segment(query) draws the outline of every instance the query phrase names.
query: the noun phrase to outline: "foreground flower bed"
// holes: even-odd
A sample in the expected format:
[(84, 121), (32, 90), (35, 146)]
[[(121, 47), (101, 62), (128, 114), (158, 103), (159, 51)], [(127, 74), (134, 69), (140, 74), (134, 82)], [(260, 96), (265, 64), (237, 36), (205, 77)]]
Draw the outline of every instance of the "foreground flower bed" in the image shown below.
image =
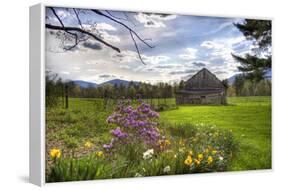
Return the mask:
[(151, 109), (149, 105), (141, 102), (137, 107), (131, 107), (129, 101), (123, 101), (118, 106), (113, 114), (108, 117), (107, 122), (113, 126), (110, 132), (112, 138), (98, 149), (91, 149), (95, 142), (88, 141), (81, 145), (85, 148), (91, 150), (88, 155), (80, 157), (66, 156), (62, 150), (55, 148), (50, 151), (50, 155), (52, 159), (52, 163), (46, 172), (47, 182), (99, 179), (166, 175), (196, 173), (226, 171), (231, 160), (236, 146), (231, 131), (220, 131), (211, 126), (202, 126), (205, 124), (193, 125), (187, 124), (173, 125), (163, 122), (159, 123), (159, 114)]

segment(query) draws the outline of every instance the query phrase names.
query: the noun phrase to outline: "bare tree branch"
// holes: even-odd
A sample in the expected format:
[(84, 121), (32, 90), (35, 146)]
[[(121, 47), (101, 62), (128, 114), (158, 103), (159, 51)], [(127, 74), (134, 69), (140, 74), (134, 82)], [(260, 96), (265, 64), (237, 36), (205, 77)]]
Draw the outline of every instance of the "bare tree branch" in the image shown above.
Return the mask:
[(58, 30), (67, 31), (65, 32), (70, 31), (74, 31), (82, 33), (92, 37), (93, 38), (98, 41), (107, 46), (120, 53), (121, 52), (120, 49), (106, 42), (100, 38), (93, 34), (80, 28), (76, 27), (56, 26), (57, 25), (45, 24), (46, 28), (54, 30)]
[(149, 44), (144, 40), (132, 29), (125, 24), (105, 14), (98, 10), (91, 9), (93, 12), (97, 14), (105, 17), (121, 25), (127, 29), (135, 35), (140, 41), (146, 45), (151, 48), (152, 48), (156, 47)]
[(78, 14), (75, 8), (73, 8), (73, 10), (75, 14), (79, 24), (82, 29), (83, 29), (83, 26)]
[(128, 19), (124, 18), (118, 17), (114, 15), (109, 11), (105, 10), (106, 13), (112, 17), (116, 19), (121, 20), (128, 21)]
[[(132, 29), (125, 24), (119, 21), (114, 18), (109, 14), (109, 16), (101, 12), (102, 11), (92, 9), (92, 11), (99, 15), (103, 16), (121, 25), (127, 29), (128, 29), (132, 40), (133, 40), (136, 50), (138, 54), (139, 59), (140, 59), (143, 64), (146, 65), (141, 56), (138, 45), (137, 44), (135, 39), (134, 38), (134, 34), (142, 43), (151, 48), (153, 48), (155, 47), (146, 42), (146, 41), (150, 39), (143, 39)], [(109, 12), (107, 11), (106, 11), (107, 13)]]
[[(67, 33), (73, 36), (74, 36), (75, 40), (75, 41), (74, 45), (73, 45), (69, 47), (68, 48), (64, 47), (65, 50), (70, 50), (77, 46), (78, 44), (78, 35), (75, 33), (70, 32), (68, 31), (64, 31)], [(51, 10), (63, 28), (64, 26), (64, 25), (62, 21), (57, 14), (54, 8), (52, 7), (50, 7)]]
[(130, 17), (124, 12), (123, 13), (129, 22), (130, 21), (135, 27), (136, 25)]
[(51, 10), (57, 19), (64, 28), (64, 25), (62, 21), (57, 14), (54, 8), (52, 7), (50, 7)]
[[(45, 25), (47, 29), (63, 31), (66, 33), (64, 34), (69, 34), (73, 36), (75, 40), (75, 42), (72, 46), (68, 47), (64, 47), (65, 50), (70, 50), (76, 47), (80, 42), (85, 41), (92, 37), (93, 38), (103, 44), (107, 46), (120, 53), (121, 52), (119, 48), (114, 46), (100, 38), (98, 35), (84, 29), (82, 22), (79, 16), (78, 11), (74, 8), (73, 7), (73, 11), (76, 17), (78, 23), (80, 27), (71, 27), (65, 26), (62, 20), (58, 15), (53, 7), (49, 7), (58, 21), (61, 25), (61, 26), (54, 25), (52, 24), (47, 24)], [(142, 43), (149, 47), (149, 48), (153, 48), (155, 47), (151, 45), (146, 41), (151, 41), (151, 39), (144, 39), (139, 36), (134, 30), (127, 25), (120, 21), (121, 20), (127, 21), (128, 22), (132, 22), (129, 18), (127, 14), (125, 12), (124, 14), (126, 18), (124, 18), (118, 17), (114, 15), (109, 11), (104, 11), (107, 13), (105, 14), (98, 10), (91, 9), (90, 11), (91, 11), (101, 16), (105, 17), (118, 24), (124, 27), (129, 31), (131, 38), (133, 42), (139, 58), (141, 62), (145, 65), (146, 65), (140, 53), (140, 51), (137, 43), (135, 37)], [(83, 36), (78, 36), (78, 34), (80, 34)], [(66, 38), (67, 40), (67, 36), (65, 36)], [(88, 37), (83, 37), (86, 36)]]
[(139, 49), (133, 35), (132, 31), (130, 31), (130, 34), (133, 41), (138, 54), (138, 56), (141, 61), (145, 66), (146, 64), (143, 60), (140, 53)]

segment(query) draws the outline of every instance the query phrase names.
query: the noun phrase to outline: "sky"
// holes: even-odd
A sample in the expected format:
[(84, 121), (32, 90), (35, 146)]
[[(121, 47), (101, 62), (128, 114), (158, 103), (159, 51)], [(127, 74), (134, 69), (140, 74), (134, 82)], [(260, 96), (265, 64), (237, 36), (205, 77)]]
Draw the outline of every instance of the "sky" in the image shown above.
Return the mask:
[[(253, 45), (250, 41), (246, 40), (242, 33), (235, 27), (233, 23), (243, 22), (242, 18), (229, 18), (200, 16), (178, 15), (170, 15), (112, 11), (102, 12), (121, 19), (119, 20), (132, 28), (136, 33), (154, 47), (152, 48), (148, 47), (135, 37), (137, 43), (142, 57), (146, 65), (141, 62), (136, 51), (133, 40), (131, 39), (129, 31), (121, 25), (93, 12), (86, 10), (78, 10), (79, 17), (82, 23), (83, 29), (98, 35), (105, 41), (121, 49), (121, 54), (90, 37), (85, 41), (80, 43), (75, 48), (66, 51), (63, 47), (70, 47), (74, 42), (72, 39), (66, 38), (62, 41), (62, 32), (46, 29), (46, 70), (56, 73), (64, 80), (82, 80), (99, 84), (114, 79), (119, 79), (133, 81), (139, 81), (151, 83), (165, 82), (172, 83), (188, 79), (197, 72), (203, 68), (207, 68), (217, 76), (221, 80), (228, 78), (238, 73), (237, 67), (239, 64), (232, 58), (231, 53), (242, 55), (250, 52)], [(57, 14), (66, 26), (80, 27), (80, 26), (72, 9), (54, 8)], [(46, 23), (54, 25), (60, 25), (60, 24), (51, 10), (47, 8), (46, 13)]]

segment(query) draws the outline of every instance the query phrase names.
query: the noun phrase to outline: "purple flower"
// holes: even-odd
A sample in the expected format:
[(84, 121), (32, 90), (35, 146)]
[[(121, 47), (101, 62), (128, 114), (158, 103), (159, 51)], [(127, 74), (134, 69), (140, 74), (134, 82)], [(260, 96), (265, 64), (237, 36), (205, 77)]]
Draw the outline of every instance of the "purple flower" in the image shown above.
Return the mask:
[(117, 127), (117, 128), (111, 131), (111, 134), (118, 138), (124, 138), (128, 136), (128, 134), (121, 131), (120, 127)]
[[(107, 122), (118, 126), (117, 128), (111, 131), (111, 133), (114, 137), (110, 143), (104, 145), (104, 148), (110, 149), (114, 146), (121, 145), (113, 142), (122, 142), (122, 144), (126, 143), (130, 143), (133, 141), (141, 141), (146, 144), (150, 144), (152, 145), (156, 143), (160, 136), (160, 134), (157, 127), (158, 125), (157, 119), (159, 118), (159, 114), (151, 109), (150, 105), (140, 101), (140, 105), (136, 108), (132, 107), (129, 100), (125, 100), (118, 102), (115, 112), (107, 118)], [(126, 137), (126, 141), (122, 140)]]

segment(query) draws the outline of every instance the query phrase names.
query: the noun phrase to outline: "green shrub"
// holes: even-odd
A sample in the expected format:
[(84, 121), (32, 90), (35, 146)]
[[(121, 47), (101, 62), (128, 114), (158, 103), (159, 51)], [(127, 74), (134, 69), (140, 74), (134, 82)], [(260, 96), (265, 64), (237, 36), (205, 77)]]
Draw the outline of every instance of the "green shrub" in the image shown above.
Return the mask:
[[(103, 156), (99, 157), (92, 150), (88, 155), (78, 158), (63, 156), (58, 159), (53, 161), (48, 169), (46, 174), (48, 182), (63, 181), (86, 180), (109, 178), (120, 178), (129, 177), (150, 176), (169, 175), (194, 173), (211, 172), (226, 171), (229, 164), (236, 150), (237, 145), (234, 140), (232, 132), (219, 130), (211, 126), (207, 126), (201, 127), (188, 124), (183, 124), (171, 126), (162, 124), (161, 133), (165, 134), (165, 140), (159, 143), (161, 148), (152, 150), (147, 150), (142, 145), (135, 143), (124, 144), (118, 151), (107, 152), (103, 152)], [(151, 155), (145, 158), (145, 152), (150, 151)]]

